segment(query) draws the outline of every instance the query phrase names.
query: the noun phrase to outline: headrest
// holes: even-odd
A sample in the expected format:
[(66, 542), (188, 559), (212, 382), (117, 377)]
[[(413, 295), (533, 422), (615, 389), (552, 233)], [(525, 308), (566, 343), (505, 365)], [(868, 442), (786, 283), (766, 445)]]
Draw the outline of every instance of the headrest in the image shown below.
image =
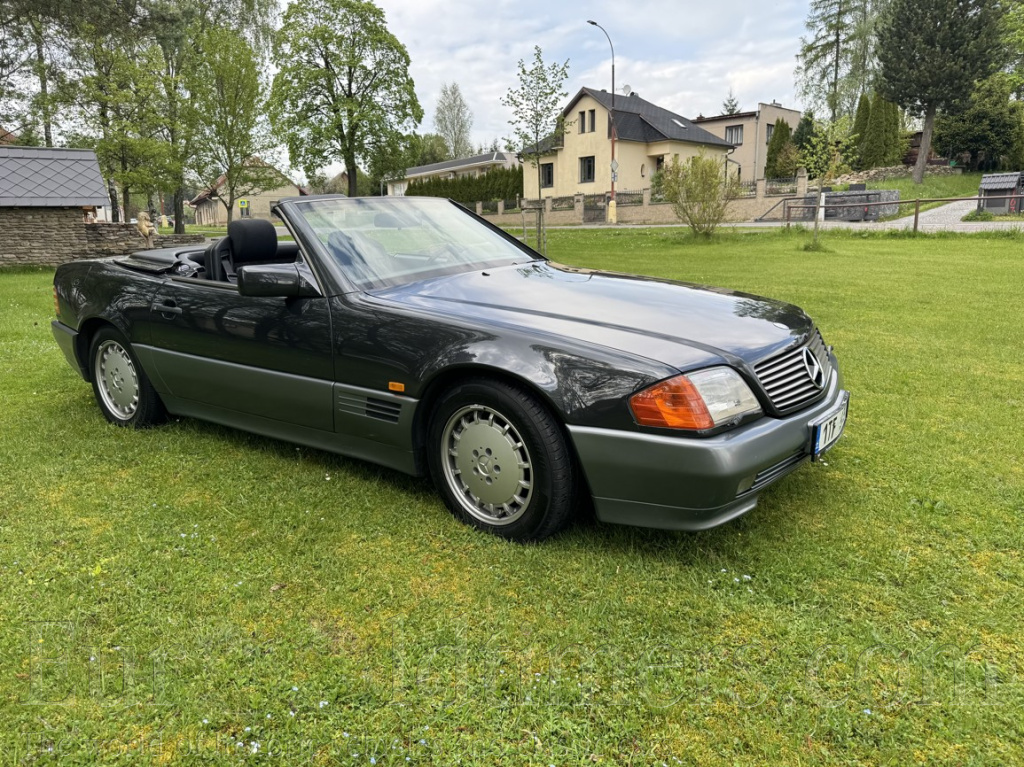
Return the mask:
[(228, 235), (231, 245), (231, 255), (232, 263), (236, 265), (244, 263), (275, 260), (277, 253), (277, 236), (275, 227), (270, 221), (263, 219), (244, 219), (232, 221), (228, 226)]

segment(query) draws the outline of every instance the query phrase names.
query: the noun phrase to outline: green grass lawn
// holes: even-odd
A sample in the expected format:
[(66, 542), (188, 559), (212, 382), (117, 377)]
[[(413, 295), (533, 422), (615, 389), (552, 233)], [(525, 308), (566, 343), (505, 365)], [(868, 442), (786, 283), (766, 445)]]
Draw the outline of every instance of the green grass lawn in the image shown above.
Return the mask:
[(476, 533), (449, 516), (427, 483), (354, 461), (189, 420), (138, 433), (106, 425), (87, 386), (68, 367), (50, 336), (50, 272), (0, 273), (0, 476), (0, 764), (632, 765), (1007, 765), (1024, 763), (1024, 637), (1021, 630), (1024, 403), (1022, 239), (981, 235), (933, 237), (825, 235), (829, 253), (806, 253), (804, 231), (727, 234), (705, 245), (668, 229), (550, 231), (552, 256), (582, 266), (639, 272), (762, 293), (802, 305), (836, 348), (853, 399), (847, 434), (822, 464), (803, 468), (766, 492), (757, 511), (725, 527), (693, 535), (586, 524), (542, 545), (520, 546)]

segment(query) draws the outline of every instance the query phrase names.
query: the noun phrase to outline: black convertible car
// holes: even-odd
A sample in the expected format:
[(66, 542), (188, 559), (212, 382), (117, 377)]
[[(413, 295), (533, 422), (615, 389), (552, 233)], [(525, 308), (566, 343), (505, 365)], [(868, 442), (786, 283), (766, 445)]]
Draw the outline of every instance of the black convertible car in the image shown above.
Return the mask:
[(282, 200), (276, 209), (295, 242), (279, 242), (274, 225), (262, 220), (232, 221), (226, 237), (208, 247), (150, 250), (123, 257), (67, 263), (56, 271), (54, 336), (72, 366), (92, 385), (105, 418), (122, 426), (145, 427), (170, 414), (200, 418), (432, 477), (450, 510), (471, 525), (516, 540), (540, 540), (562, 529), (588, 495), (603, 521), (671, 529), (699, 530), (722, 523), (753, 509), (762, 489), (833, 445), (844, 429), (848, 400), (835, 357), (810, 319), (794, 306), (741, 293), (557, 265), (451, 201), (427, 198), (353, 199), (325, 196)]

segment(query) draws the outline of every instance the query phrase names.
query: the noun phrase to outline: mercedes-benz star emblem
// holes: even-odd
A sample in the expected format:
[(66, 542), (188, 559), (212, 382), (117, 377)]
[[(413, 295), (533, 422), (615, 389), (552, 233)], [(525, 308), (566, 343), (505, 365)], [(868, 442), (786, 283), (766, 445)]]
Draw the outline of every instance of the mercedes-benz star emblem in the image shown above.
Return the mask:
[(803, 351), (803, 362), (808, 375), (815, 387), (819, 389), (823, 388), (825, 381), (825, 372), (821, 364), (811, 350), (805, 347)]

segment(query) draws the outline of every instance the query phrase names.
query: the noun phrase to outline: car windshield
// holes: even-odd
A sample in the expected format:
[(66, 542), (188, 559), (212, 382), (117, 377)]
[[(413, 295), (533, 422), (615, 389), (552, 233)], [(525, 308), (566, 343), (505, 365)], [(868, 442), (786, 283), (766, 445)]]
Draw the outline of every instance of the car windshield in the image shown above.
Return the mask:
[(296, 206), (332, 259), (359, 289), (372, 289), (400, 285), (432, 277), (535, 260), (536, 256), (479, 221), (456, 204), (442, 198), (345, 198), (317, 199), (299, 202)]

